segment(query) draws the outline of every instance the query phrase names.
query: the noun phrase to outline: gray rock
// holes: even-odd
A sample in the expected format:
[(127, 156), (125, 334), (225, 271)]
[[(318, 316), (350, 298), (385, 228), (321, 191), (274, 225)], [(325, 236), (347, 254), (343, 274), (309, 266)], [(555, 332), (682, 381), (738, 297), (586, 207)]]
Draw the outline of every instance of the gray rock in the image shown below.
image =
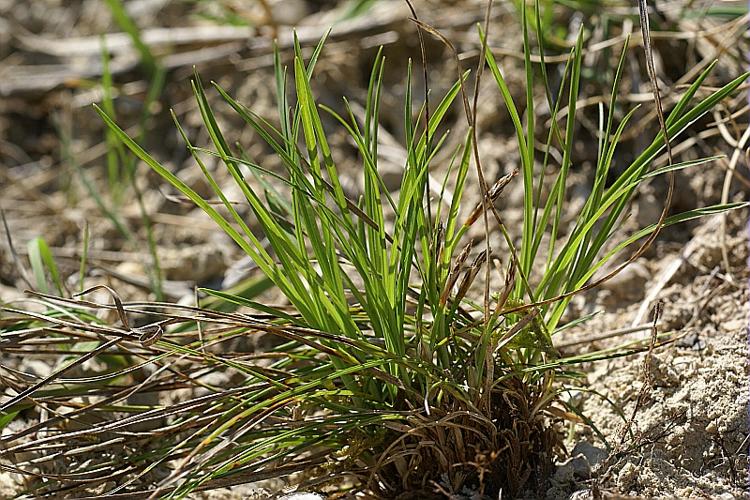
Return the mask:
[(581, 455), (573, 456), (558, 466), (553, 478), (553, 481), (558, 484), (574, 483), (578, 480), (582, 480), (589, 479), (591, 475), (591, 467), (585, 458)]
[(592, 470), (594, 466), (606, 458), (607, 454), (605, 450), (594, 446), (587, 442), (583, 441), (576, 444), (569, 459), (557, 466), (553, 481), (559, 485), (575, 483), (577, 481), (590, 479)]
[(604, 301), (607, 305), (620, 305), (624, 302), (628, 303), (635, 302), (642, 299), (645, 295), (647, 283), (651, 277), (649, 270), (645, 267), (641, 261), (635, 261), (627, 266), (614, 276), (601, 285), (601, 289), (609, 292), (609, 296), (606, 297)]
[(580, 441), (575, 446), (572, 452), (572, 456), (582, 455), (587, 461), (590, 466), (593, 467), (606, 458), (608, 454), (604, 449), (595, 446), (585, 441)]

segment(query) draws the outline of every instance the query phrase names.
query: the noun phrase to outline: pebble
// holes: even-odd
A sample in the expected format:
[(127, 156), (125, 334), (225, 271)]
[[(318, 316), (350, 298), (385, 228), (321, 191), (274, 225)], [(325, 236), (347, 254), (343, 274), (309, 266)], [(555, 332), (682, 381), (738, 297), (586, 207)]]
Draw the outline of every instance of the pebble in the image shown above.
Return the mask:
[(596, 447), (585, 441), (581, 441), (575, 445), (570, 458), (558, 466), (554, 476), (554, 482), (561, 484), (570, 483), (591, 478), (592, 467), (606, 458), (607, 454), (605, 450)]
[(611, 295), (607, 299), (608, 302), (634, 302), (640, 300), (645, 296), (646, 286), (651, 276), (649, 270), (640, 261), (634, 261), (613, 277), (602, 284), (602, 289), (609, 291)]
[(582, 455), (587, 461), (589, 465), (593, 467), (606, 458), (608, 454), (604, 449), (595, 446), (586, 441), (579, 441), (574, 447), (571, 455)]

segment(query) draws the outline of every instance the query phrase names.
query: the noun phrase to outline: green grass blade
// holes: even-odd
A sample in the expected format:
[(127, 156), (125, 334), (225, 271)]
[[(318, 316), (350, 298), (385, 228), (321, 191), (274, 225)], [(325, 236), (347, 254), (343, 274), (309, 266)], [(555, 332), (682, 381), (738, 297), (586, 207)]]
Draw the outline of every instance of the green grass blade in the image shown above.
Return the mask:
[(32, 270), (38, 289), (44, 293), (49, 293), (46, 274), (49, 273), (50, 277), (55, 285), (59, 294), (64, 296), (64, 288), (61, 277), (53, 256), (46, 242), (42, 238), (38, 237), (28, 242), (27, 246), (29, 258)]
[(131, 39), (139, 54), (144, 67), (151, 76), (155, 74), (159, 66), (149, 47), (143, 41), (138, 27), (127, 13), (123, 3), (119, 0), (104, 0), (113, 16), (114, 20), (123, 31), (126, 32)]

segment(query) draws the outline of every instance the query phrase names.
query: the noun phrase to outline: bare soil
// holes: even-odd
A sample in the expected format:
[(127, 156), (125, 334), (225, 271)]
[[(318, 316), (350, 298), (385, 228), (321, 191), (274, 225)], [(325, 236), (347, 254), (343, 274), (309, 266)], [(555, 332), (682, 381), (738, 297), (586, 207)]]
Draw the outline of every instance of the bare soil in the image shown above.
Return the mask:
[[(580, 396), (582, 414), (591, 419), (592, 426), (583, 432), (577, 430), (572, 440), (582, 454), (559, 469), (549, 494), (552, 498), (578, 490), (581, 498), (597, 487), (602, 493), (653, 498), (743, 498), (747, 489), (748, 401), (747, 333), (748, 311), (746, 214), (735, 214), (730, 225), (732, 234), (723, 244), (713, 229), (718, 221), (708, 221), (697, 229), (693, 238), (698, 243), (695, 252), (683, 260), (677, 251), (643, 263), (649, 271), (644, 277), (619, 281), (620, 291), (644, 296), (655, 287), (661, 273), (677, 259), (683, 263), (657, 296), (665, 309), (656, 326), (659, 333), (676, 332), (676, 340), (648, 355), (629, 356), (593, 364), (588, 374), (590, 394)], [(570, 334), (568, 349), (592, 349), (638, 339), (648, 339), (652, 332), (645, 330), (600, 340), (591, 340), (631, 326), (642, 303), (635, 302), (623, 307), (611, 308), (596, 318), (585, 328)], [(721, 248), (725, 243), (732, 268), (730, 273), (720, 272)], [(610, 302), (609, 289), (598, 293), (602, 300)], [(612, 454), (605, 459), (607, 446)]]

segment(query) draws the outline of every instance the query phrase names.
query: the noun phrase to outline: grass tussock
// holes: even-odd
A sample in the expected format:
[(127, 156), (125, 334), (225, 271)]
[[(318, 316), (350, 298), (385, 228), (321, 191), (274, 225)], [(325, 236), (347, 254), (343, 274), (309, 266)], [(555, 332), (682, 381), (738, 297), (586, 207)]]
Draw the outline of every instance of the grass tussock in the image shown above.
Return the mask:
[[(74, 494), (83, 490), (179, 498), (198, 490), (295, 474), (303, 486), (365, 492), (383, 498), (423, 498), (472, 491), (494, 498), (540, 488), (555, 456), (563, 453), (560, 425), (581, 420), (564, 397), (574, 379), (573, 364), (637, 352), (643, 345), (562, 358), (553, 345), (571, 296), (602, 281), (591, 281), (597, 271), (630, 248), (642, 249), (664, 226), (742, 206), (734, 204), (712, 206), (668, 216), (621, 240), (618, 228), (639, 185), (650, 178), (708, 162), (711, 158), (664, 166), (652, 164), (665, 148), (662, 133), (616, 175), (611, 167), (620, 136), (627, 129), (633, 108), (616, 121), (624, 55), (620, 58), (608, 106), (602, 108), (596, 170), (588, 199), (570, 227), (563, 227), (582, 67), (583, 33), (572, 48), (558, 95), (552, 95), (543, 64), (531, 62), (532, 43), (524, 8), (526, 99), (523, 117), (512, 98), (499, 65), (485, 43), (482, 60), (515, 127), (521, 160), (520, 172), (479, 188), (484, 201), (472, 211), (461, 203), (472, 167), (483, 180), (465, 73), (435, 105), (414, 109), (410, 65), (403, 111), (406, 154), (397, 198), (386, 189), (378, 167), (379, 110), (386, 62), (381, 53), (374, 61), (363, 117), (344, 99), (342, 114), (315, 102), (315, 66), (323, 51), (323, 40), (306, 61), (298, 43), (289, 67), (275, 54), (278, 122), (267, 121), (214, 84), (212, 90), (276, 153), (283, 170), (267, 170), (238, 145), (228, 144), (198, 75), (192, 87), (213, 148), (196, 147), (176, 119), (175, 124), (213, 191), (214, 200), (202, 197), (123, 132), (105, 110), (96, 108), (116, 139), (214, 220), (286, 297), (290, 308), (275, 307), (229, 291), (203, 290), (225, 308), (195, 308), (157, 303), (123, 303), (112, 290), (114, 305), (42, 296), (46, 314), (11, 307), (0, 325), (4, 349), (33, 352), (42, 343), (59, 355), (60, 363), (50, 375), (30, 380), (15, 372), (6, 379), (15, 394), (0, 405), (3, 427), (30, 410), (46, 412), (47, 419), (2, 437), (2, 456), (15, 458), (11, 469), (25, 475), (36, 494)], [(687, 88), (664, 122), (672, 139), (745, 82), (746, 74), (700, 99), (695, 98), (711, 66)], [(444, 118), (455, 101), (462, 99), (470, 126), (445, 173), (444, 186), (452, 186), (451, 200), (431, 197), (429, 183), (435, 157), (445, 147)], [(342, 128), (356, 147), (364, 181), (360, 199), (347, 198), (329, 141), (331, 122)], [(518, 234), (506, 227), (493, 202), (509, 182), (523, 182), (523, 223)], [(206, 158), (219, 158), (231, 175), (253, 215), (253, 225), (239, 213), (206, 166)], [(259, 334), (275, 336), (277, 343), (266, 351), (249, 354), (224, 349), (231, 339)], [(534, 95), (539, 86), (545, 90), (552, 116), (541, 149), (538, 144)], [(504, 248), (465, 241), (470, 226), (481, 223), (503, 235)], [(490, 278), (490, 263), (498, 257), (503, 263), (499, 278), (486, 279), (482, 305), (469, 292), (479, 272)], [(231, 374), (232, 387), (214, 386), (205, 378), (216, 370)], [(182, 390), (171, 404), (141, 396)], [(95, 310), (109, 309), (113, 321), (98, 320)], [(550, 179), (549, 194), (542, 198), (544, 173)], [(562, 152), (559, 165), (549, 153), (552, 147)], [(231, 312), (228, 303), (253, 312)]]

